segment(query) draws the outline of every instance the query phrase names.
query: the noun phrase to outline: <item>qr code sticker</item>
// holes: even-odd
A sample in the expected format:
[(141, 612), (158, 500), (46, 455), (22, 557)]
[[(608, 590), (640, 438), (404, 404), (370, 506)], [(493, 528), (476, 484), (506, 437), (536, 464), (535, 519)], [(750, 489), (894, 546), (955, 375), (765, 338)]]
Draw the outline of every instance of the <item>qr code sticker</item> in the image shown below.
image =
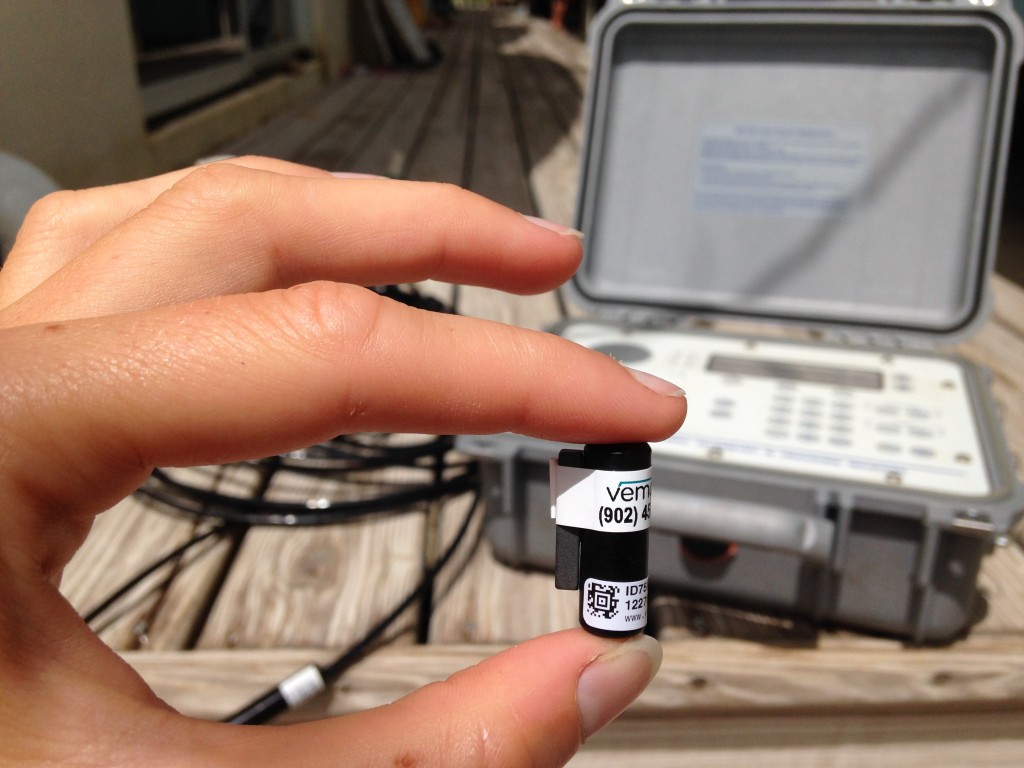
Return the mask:
[(647, 595), (648, 583), (646, 579), (634, 582), (611, 582), (590, 578), (584, 583), (582, 619), (589, 627), (617, 631), (638, 631), (647, 625)]
[(586, 595), (588, 613), (608, 619), (613, 618), (618, 612), (619, 601), (617, 596), (619, 592), (615, 584), (605, 583), (589, 580)]

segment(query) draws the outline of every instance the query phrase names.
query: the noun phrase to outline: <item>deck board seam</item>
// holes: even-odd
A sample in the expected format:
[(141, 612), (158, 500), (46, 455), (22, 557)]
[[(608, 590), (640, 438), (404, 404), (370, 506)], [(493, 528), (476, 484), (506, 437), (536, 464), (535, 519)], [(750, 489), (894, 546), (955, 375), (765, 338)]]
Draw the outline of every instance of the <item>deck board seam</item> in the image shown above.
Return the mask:
[(446, 54), (443, 66), (444, 70), (440, 76), (418, 126), (414, 134), (398, 175), (402, 179), (409, 179), (413, 168), (426, 142), (432, 120), (436, 116), (439, 106), (448, 92), (453, 79), (451, 76), (461, 61), (464, 53), (466, 35), (458, 35), (453, 42), (451, 50)]

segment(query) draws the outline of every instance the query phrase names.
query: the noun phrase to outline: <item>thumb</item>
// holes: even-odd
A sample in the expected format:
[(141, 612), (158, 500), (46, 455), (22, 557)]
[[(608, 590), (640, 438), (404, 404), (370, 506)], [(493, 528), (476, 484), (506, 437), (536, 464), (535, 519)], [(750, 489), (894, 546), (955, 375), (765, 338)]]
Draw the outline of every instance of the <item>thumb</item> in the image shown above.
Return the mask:
[(560, 766), (567, 762), (587, 738), (626, 708), (646, 687), (660, 665), (662, 654), (656, 639), (641, 635), (624, 642), (594, 637), (578, 629), (549, 635), (521, 644), (440, 682), (429, 685), (390, 705), (334, 720), (275, 728), (198, 724), (218, 731), (205, 736), (214, 737), (229, 754), (263, 764), (455, 767), (463, 766)]

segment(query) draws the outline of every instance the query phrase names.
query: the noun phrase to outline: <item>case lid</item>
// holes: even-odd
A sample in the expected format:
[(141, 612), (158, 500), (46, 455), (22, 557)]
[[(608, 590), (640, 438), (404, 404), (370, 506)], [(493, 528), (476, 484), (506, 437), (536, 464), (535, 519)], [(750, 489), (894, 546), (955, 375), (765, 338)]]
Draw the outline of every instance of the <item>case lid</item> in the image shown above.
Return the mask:
[(577, 220), (586, 237), (586, 257), (573, 283), (582, 304), (604, 315), (742, 316), (887, 337), (897, 344), (922, 336), (952, 341), (986, 318), (985, 283), (994, 261), (1006, 158), (1021, 47), (1021, 25), (1008, 0), (956, 0), (946, 3), (747, 2), (633, 2), (608, 5), (595, 25)]

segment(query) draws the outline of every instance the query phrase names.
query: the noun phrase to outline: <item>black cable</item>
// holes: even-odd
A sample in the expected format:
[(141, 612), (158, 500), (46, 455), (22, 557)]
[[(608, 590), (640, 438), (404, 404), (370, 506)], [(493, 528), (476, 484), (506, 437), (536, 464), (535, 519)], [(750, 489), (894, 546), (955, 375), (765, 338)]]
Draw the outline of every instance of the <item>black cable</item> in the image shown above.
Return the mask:
[(393, 512), (425, 502), (470, 491), (477, 483), (477, 475), (474, 462), (460, 465), (461, 471), (436, 483), (409, 485), (400, 489), (361, 499), (326, 503), (322, 505), (312, 505), (308, 502), (290, 502), (229, 496), (219, 492), (198, 488), (176, 480), (162, 470), (155, 470), (150, 481), (140, 489), (140, 493), (186, 513), (219, 520), (223, 522), (258, 526), (262, 525), (311, 526), (335, 524), (376, 513)]
[[(297, 672), (221, 721), (236, 724), (263, 724), (283, 712), (297, 707), (331, 685), (351, 667), (368, 653), (392, 624), (419, 599), (429, 581), (425, 577), (406, 597), (372, 627), (367, 632), (356, 644), (327, 665), (310, 665)], [(430, 570), (430, 581), (449, 562), (468, 532), (479, 504), (480, 492), (478, 487), (474, 493), (470, 507), (453, 540)]]
[[(434, 560), (437, 556), (440, 521), (440, 512), (439, 501), (434, 500), (429, 506), (426, 515), (424, 533), (424, 560), (423, 583), (416, 634), (418, 644), (427, 644), (429, 640), (434, 601)], [(443, 457), (437, 456), (433, 471), (435, 483), (442, 482), (445, 469)]]
[[(206, 519), (220, 520), (219, 524), (200, 534), (142, 568), (82, 616), (87, 623), (92, 623), (152, 573), (183, 555), (193, 547), (233, 526), (273, 525), (306, 526), (334, 524), (385, 512), (398, 512), (415, 505), (466, 492), (476, 486), (476, 463), (471, 461), (445, 464), (443, 457), (453, 444), (451, 436), (442, 436), (411, 446), (373, 446), (347, 436), (307, 450), (314, 454), (337, 452), (337, 445), (357, 446), (357, 451), (374, 453), (368, 465), (364, 455), (360, 460), (360, 470), (376, 470), (389, 466), (406, 466), (427, 456), (433, 460), (432, 483), (414, 484), (378, 496), (311, 507), (308, 503), (269, 501), (263, 496), (275, 473), (282, 470), (316, 472), (330, 472), (338, 467), (319, 459), (305, 460), (295, 456), (278, 456), (249, 463), (260, 473), (258, 492), (252, 497), (237, 497), (180, 482), (162, 470), (156, 470), (139, 493), (183, 513)], [(454, 469), (458, 474), (444, 477)]]
[[(379, 445), (356, 440), (351, 437), (338, 437), (331, 441), (277, 456), (283, 467), (300, 470), (312, 464), (327, 470), (346, 471), (373, 468), (382, 462), (390, 464), (414, 466), (422, 459), (445, 453), (451, 448), (452, 440), (447, 437), (432, 437), (429, 441), (406, 445)], [(257, 467), (264, 459), (244, 463)]]
[(218, 525), (200, 534), (196, 535), (167, 554), (154, 561), (135, 574), (103, 600), (84, 614), (83, 618), (86, 623), (91, 623), (143, 580), (161, 567), (185, 554), (188, 550), (209, 538), (225, 531), (228, 526)]
[(408, 284), (403, 286), (391, 285), (372, 286), (371, 290), (383, 296), (415, 308), (445, 314), (456, 314), (457, 312), (454, 306), (448, 306), (436, 298), (423, 294), (414, 285)]
[[(359, 471), (376, 470), (389, 466), (408, 466), (428, 456), (432, 461), (431, 473), (435, 482), (410, 486), (374, 497), (310, 507), (307, 503), (284, 503), (267, 500), (264, 495), (274, 475), (281, 470), (331, 473), (339, 467), (333, 459), (305, 459), (299, 456), (278, 456), (249, 463), (259, 474), (259, 487), (253, 497), (237, 497), (201, 488), (176, 480), (165, 471), (157, 470), (139, 492), (179, 512), (205, 519), (220, 520), (219, 524), (201, 533), (145, 566), (83, 615), (86, 623), (92, 623), (152, 573), (183, 555), (198, 544), (228, 529), (256, 525), (281, 525), (298, 526), (334, 524), (384, 512), (398, 512), (425, 501), (434, 501), (469, 490), (476, 485), (476, 464), (471, 461), (445, 463), (443, 457), (453, 444), (451, 436), (440, 436), (414, 445), (394, 446), (379, 446), (366, 443), (353, 436), (347, 436), (306, 450), (317, 457), (332, 454), (350, 463), (353, 456), (359, 458)], [(351, 447), (339, 451), (339, 444)], [(443, 477), (454, 470), (455, 476)]]

